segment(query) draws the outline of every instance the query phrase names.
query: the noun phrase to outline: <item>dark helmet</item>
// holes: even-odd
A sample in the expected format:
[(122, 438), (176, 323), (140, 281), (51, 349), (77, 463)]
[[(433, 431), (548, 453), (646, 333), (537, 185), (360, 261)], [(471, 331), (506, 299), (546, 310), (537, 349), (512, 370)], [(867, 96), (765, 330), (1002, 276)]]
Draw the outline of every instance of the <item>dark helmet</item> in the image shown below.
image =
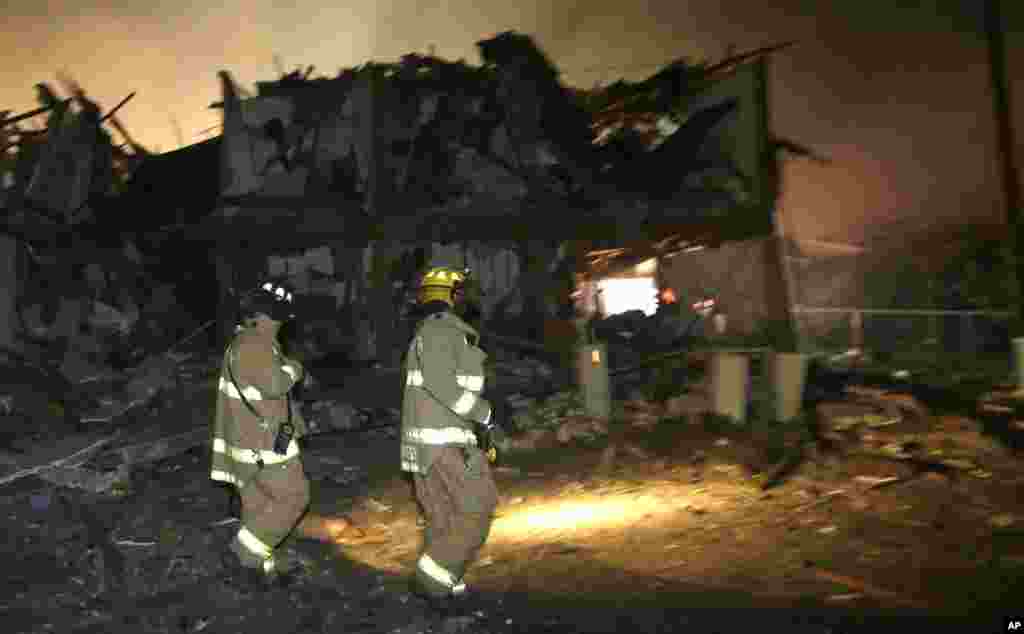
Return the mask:
[(244, 294), (240, 299), (239, 306), (241, 319), (245, 320), (263, 314), (278, 322), (285, 322), (295, 318), (294, 301), (294, 295), (291, 289), (281, 282), (275, 281), (265, 281), (256, 288)]

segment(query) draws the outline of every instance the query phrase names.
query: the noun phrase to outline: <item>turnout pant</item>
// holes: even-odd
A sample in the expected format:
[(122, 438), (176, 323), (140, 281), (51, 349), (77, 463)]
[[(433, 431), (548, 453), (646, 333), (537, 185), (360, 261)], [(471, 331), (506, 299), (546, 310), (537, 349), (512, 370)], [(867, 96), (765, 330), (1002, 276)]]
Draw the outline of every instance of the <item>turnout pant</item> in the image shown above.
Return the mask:
[(243, 564), (252, 567), (261, 567), (268, 573), (274, 570), (273, 550), (289, 535), (303, 515), (310, 501), (310, 489), (299, 456), (280, 464), (266, 465), (245, 482), (239, 491), (242, 509), (241, 516), (242, 523), (233, 548), (239, 555)]
[(415, 575), (420, 585), (431, 594), (442, 596), (463, 591), (462, 578), (488, 537), (498, 502), (498, 492), (486, 457), (477, 447), (444, 447), (432, 464), (426, 475), (416, 474), (414, 478), (416, 497), (424, 511), (426, 522), (424, 549), (417, 563)]

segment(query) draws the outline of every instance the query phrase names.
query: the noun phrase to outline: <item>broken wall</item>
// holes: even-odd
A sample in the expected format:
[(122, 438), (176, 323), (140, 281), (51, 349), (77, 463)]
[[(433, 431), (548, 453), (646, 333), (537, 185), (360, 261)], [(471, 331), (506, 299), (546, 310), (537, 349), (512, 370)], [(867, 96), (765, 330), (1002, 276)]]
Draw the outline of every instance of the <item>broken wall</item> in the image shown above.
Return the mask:
[(728, 243), (690, 253), (682, 253), (670, 258), (663, 258), (660, 264), (661, 279), (665, 285), (673, 289), (680, 301), (690, 304), (708, 298), (715, 298), (717, 310), (726, 316), (726, 334), (744, 336), (755, 334), (769, 318), (770, 308), (764, 263), (773, 251), (768, 243), (775, 237)]
[(851, 331), (851, 315), (845, 312), (831, 312), (824, 309), (864, 307), (863, 258), (859, 255), (822, 256), (807, 255), (790, 257), (789, 261), (794, 279), (794, 293), (795, 315), (802, 340), (812, 349), (844, 349), (851, 345), (859, 345)]
[[(485, 315), (490, 315), (499, 301), (513, 291), (519, 276), (518, 254), (512, 249), (497, 247), (478, 242), (444, 244), (434, 243), (401, 245), (401, 251), (412, 253), (418, 248), (423, 248), (429, 261), (460, 267), (469, 267), (481, 291), (480, 301)], [(299, 293), (336, 296), (338, 307), (359, 298), (361, 286), (353, 277), (350, 262), (335, 262), (336, 255), (326, 246), (290, 256), (269, 256), (267, 262), (267, 271), (270, 275), (287, 279)], [(365, 247), (364, 258), (369, 259), (372, 247)]]

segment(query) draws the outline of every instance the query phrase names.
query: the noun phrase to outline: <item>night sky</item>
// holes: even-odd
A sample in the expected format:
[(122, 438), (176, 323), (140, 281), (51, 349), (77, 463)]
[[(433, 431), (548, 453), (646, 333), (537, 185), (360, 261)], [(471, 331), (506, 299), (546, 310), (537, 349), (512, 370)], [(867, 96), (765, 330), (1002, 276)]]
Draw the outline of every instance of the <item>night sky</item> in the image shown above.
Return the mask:
[[(426, 52), (432, 44), (440, 56), (478, 63), (474, 42), (508, 28), (531, 33), (562, 71), (564, 82), (584, 86), (621, 77), (641, 78), (677, 56), (720, 58), (731, 44), (739, 51), (794, 38), (800, 44), (776, 56), (772, 68), (773, 126), (776, 133), (813, 147), (836, 161), (830, 166), (791, 164), (787, 169), (786, 215), (799, 237), (860, 241), (881, 223), (898, 222), (910, 230), (969, 216), (983, 220), (1002, 218), (980, 0), (778, 0), (759, 2), (748, 0), (650, 0), (635, 2), (532, 0), (518, 3), (465, 0), (430, 2), (361, 2), (301, 3), (300, 8), (264, 0), (205, 2), (125, 0), (86, 4), (72, 0), (10, 0), (0, 25), (4, 64), (0, 64), (0, 108), (18, 112), (35, 107), (32, 84), (53, 79), (63, 69), (83, 84), (91, 96), (109, 109), (132, 90), (139, 94), (120, 112), (120, 118), (142, 144), (164, 151), (177, 147), (176, 118), (185, 144), (207, 138), (199, 132), (219, 122), (218, 113), (206, 107), (219, 97), (215, 72), (227, 68), (243, 85), (276, 77), (275, 54), (288, 70), (312, 64), (325, 76), (370, 59), (393, 60), (410, 51)], [(1004, 0), (1008, 53), (1020, 160), (1024, 158), (1024, 1)]]

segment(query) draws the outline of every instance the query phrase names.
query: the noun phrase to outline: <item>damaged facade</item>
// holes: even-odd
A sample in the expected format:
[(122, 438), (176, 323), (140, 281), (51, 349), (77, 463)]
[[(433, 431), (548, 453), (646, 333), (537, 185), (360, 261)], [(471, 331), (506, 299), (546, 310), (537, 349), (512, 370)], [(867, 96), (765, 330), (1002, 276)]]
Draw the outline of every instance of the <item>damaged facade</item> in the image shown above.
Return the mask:
[[(188, 232), (191, 239), (215, 242), (224, 308), (231, 290), (266, 271), (290, 275), (312, 294), (333, 296), (335, 308), (355, 317), (348, 330), (355, 333), (369, 321), (375, 328), (354, 338), (375, 344), (356, 355), (394, 360), (403, 343), (390, 316), (401, 312), (398, 289), (408, 286), (423, 262), (438, 258), (470, 266), (478, 273), (485, 321), (512, 309), (528, 317), (518, 322), (534, 340), (543, 336), (543, 319), (555, 317), (574, 288), (555, 288), (585, 269), (587, 250), (618, 248), (627, 256), (649, 251), (673, 236), (682, 248), (771, 234), (775, 181), (772, 141), (768, 132), (763, 58), (777, 48), (755, 51), (711, 66), (676, 63), (641, 83), (620, 82), (599, 91), (572, 91), (559, 84), (557, 71), (527, 36), (509, 32), (478, 43), (484, 65), (477, 67), (427, 56), (407, 55), (397, 64), (368, 64), (326, 79), (295, 72), (277, 81), (258, 83), (256, 96), (242, 100), (228, 72), (221, 72), (223, 123), (220, 202), (216, 212)], [(770, 283), (780, 286), (779, 266), (768, 259)], [(777, 316), (786, 313), (785, 302), (771, 308)]]
[[(265, 273), (288, 278), (297, 286), (309, 316), (291, 343), (306, 360), (336, 356), (397, 367), (411, 327), (404, 311), (419, 272), (431, 260), (472, 268), (484, 335), (509, 337), (528, 349), (546, 349), (547, 361), (564, 360), (568, 343), (577, 338), (573, 301), (594, 284), (654, 258), (652, 291), (670, 288), (689, 295), (687, 281), (672, 281), (669, 255), (771, 234), (775, 181), (772, 139), (766, 125), (765, 58), (779, 47), (755, 51), (711, 65), (676, 62), (646, 80), (585, 92), (561, 86), (556, 69), (527, 36), (509, 32), (478, 43), (482, 66), (411, 54), (392, 64), (370, 63), (325, 79), (297, 73), (257, 85), (257, 95), (244, 99), (228, 72), (221, 72), (223, 128), (221, 137), (155, 156), (133, 140), (115, 116), (128, 99), (106, 114), (72, 81), (62, 79), (68, 100), (44, 85), (39, 88), (40, 110), (3, 119), (5, 228), (12, 235), (9, 276), (19, 279), (20, 290), (8, 298), (7, 333), (30, 362), (74, 386), (62, 406), (72, 424), (107, 424), (175, 384), (184, 353), (173, 351), (184, 336), (191, 343), (221, 341), (233, 325), (234, 295)], [(764, 258), (766, 284), (782, 284), (775, 262)], [(39, 117), (48, 117), (44, 128), (21, 127)], [(188, 262), (163, 256), (188, 250)]]

